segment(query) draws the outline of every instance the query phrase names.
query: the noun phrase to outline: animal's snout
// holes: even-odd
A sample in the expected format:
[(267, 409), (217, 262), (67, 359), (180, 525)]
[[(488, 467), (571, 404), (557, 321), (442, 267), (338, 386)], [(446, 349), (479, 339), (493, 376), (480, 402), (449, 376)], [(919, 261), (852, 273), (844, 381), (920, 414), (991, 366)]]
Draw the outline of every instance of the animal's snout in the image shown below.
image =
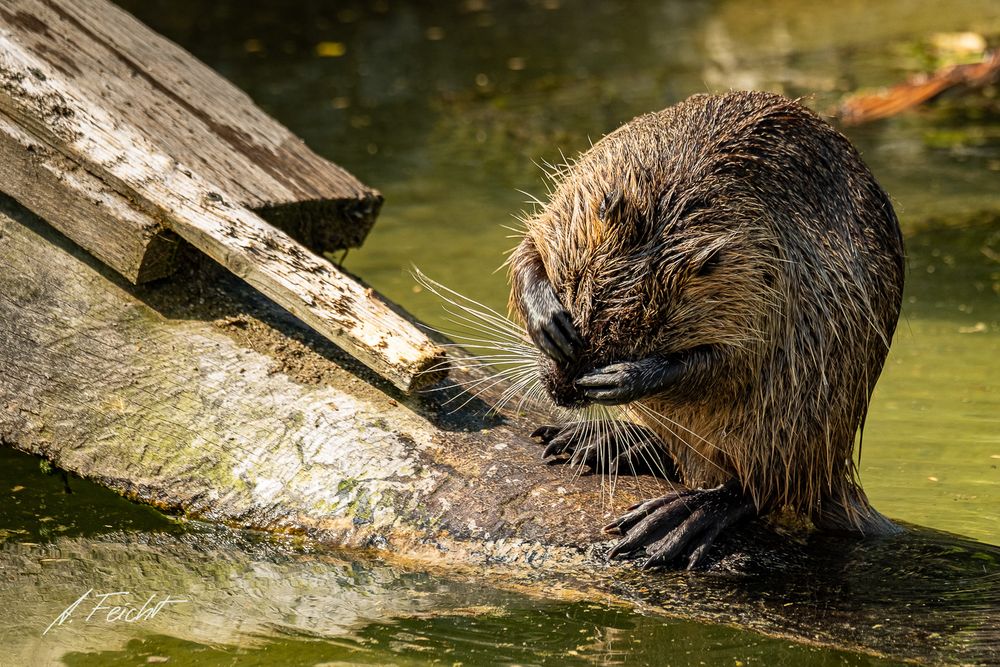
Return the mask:
[(576, 384), (577, 379), (591, 370), (594, 366), (585, 359), (579, 359), (566, 364), (561, 364), (556, 362), (544, 355), (540, 355), (539, 367), (540, 377), (543, 385), (556, 405), (563, 407), (577, 408), (585, 406), (589, 402)]

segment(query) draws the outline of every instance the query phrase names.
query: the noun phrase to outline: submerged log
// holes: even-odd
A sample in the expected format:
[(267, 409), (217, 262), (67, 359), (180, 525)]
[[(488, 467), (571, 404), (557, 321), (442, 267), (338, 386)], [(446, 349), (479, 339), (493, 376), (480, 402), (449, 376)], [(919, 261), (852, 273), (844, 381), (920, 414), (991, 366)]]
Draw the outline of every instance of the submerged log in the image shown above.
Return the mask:
[(0, 214), (0, 369), (0, 440), (137, 500), (193, 517), (262, 530), (303, 532), (321, 543), (377, 549), (386, 558), (482, 578), (485, 567), (498, 574), (490, 580), (530, 585), (543, 594), (556, 588), (581, 596), (631, 601), (658, 613), (734, 625), (794, 640), (913, 660), (984, 663), (995, 659), (1000, 619), (1000, 549), (920, 529), (870, 542), (778, 535), (757, 524), (719, 544), (709, 574), (641, 572), (629, 564), (609, 567), (603, 557), (608, 544), (598, 527), (635, 499), (663, 492), (663, 484), (647, 477), (619, 479), (612, 499), (598, 479), (540, 463), (538, 447), (524, 437), (544, 414), (485, 416), (475, 402), (456, 411), (444, 402), (458, 391), (449, 381), (420, 396), (405, 396), (211, 263), (189, 266), (183, 280), (132, 288), (21, 208), (6, 201)]

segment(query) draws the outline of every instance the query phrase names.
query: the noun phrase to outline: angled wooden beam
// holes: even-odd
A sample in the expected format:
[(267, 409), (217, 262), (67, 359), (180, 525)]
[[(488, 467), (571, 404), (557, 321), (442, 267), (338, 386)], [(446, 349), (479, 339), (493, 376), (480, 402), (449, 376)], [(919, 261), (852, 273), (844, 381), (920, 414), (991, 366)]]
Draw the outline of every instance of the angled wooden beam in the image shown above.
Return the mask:
[[(48, 155), (58, 154), (131, 203), (131, 207), (160, 225), (193, 244), (407, 393), (442, 376), (429, 371), (443, 359), (444, 352), (376, 295), (254, 213), (253, 206), (276, 210), (285, 202), (343, 195), (358, 218), (373, 217), (380, 199), (340, 169), (315, 156), (232, 87), (222, 86), (215, 99), (204, 97), (219, 77), (103, 0), (76, 0), (56, 4), (45, 0), (11, 0), (0, 7), (0, 113), (21, 132), (20, 145), (36, 140)], [(82, 226), (62, 225), (61, 230), (99, 257), (107, 258), (86, 228), (86, 218)], [(50, 214), (23, 184), (16, 189), (39, 214)], [(218, 108), (218, 116), (210, 116), (189, 100), (199, 95)], [(142, 225), (122, 226), (116, 231), (148, 233)], [(128, 277), (135, 274), (120, 262), (111, 265)], [(163, 53), (149, 51), (149, 43), (164, 48)]]
[(96, 257), (136, 285), (172, 274), (178, 238), (163, 226), (159, 220), (95, 177), (85, 169), (25, 131), (0, 113), (0, 187), (89, 251)]

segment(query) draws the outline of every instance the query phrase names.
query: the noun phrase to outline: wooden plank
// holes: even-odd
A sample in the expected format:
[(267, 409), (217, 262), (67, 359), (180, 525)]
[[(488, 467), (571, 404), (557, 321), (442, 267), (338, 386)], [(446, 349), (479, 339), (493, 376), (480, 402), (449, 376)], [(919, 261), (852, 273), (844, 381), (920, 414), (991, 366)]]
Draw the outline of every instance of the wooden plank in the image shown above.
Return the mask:
[(157, 220), (73, 162), (13, 124), (6, 116), (0, 115), (0, 180), (5, 191), (62, 232), (86, 248), (99, 259), (136, 285), (168, 275), (175, 269), (173, 260), (179, 239)]
[(147, 28), (132, 16), (104, 0), (3, 0), (0, 4), (0, 30), (46, 66), (38, 70), (59, 78), (67, 87), (115, 112), (115, 122), (130, 124), (138, 134), (154, 138), (162, 153), (209, 179), (229, 201), (252, 209), (284, 228), (318, 252), (359, 246), (372, 226), (382, 201), (381, 195), (338, 166), (316, 155), (299, 139), (256, 106), (247, 95), (177, 45)]
[[(440, 430), (421, 410), (440, 394), (406, 405), (356, 376), (358, 365), (320, 338), (210, 262), (184, 269), (184, 280), (164, 281), (141, 289), (142, 300), (107, 280), (42, 223), (0, 199), (0, 323), (0, 441), (16, 442), (29, 451), (50, 454), (68, 468), (96, 478), (129, 495), (210, 518), (260, 526), (325, 530), (331, 539), (358, 546), (390, 529), (400, 539), (423, 521), (462, 536), (508, 533), (513, 526), (537, 534), (555, 513), (563, 520), (576, 493), (558, 489), (570, 480), (537, 460), (538, 447), (526, 439), (527, 428), (495, 424), (488, 448), (482, 446), (481, 420), (451, 421), (453, 431)], [(602, 510), (586, 503), (552, 537), (553, 543), (574, 544), (599, 540)], [(219, 298), (210, 312), (237, 313), (236, 320), (204, 321), (196, 303)], [(518, 448), (505, 462), (495, 460), (494, 443)], [(600, 493), (596, 479), (581, 484), (581, 493)], [(512, 498), (531, 503), (527, 508), (497, 506)], [(619, 503), (635, 499), (625, 481)], [(368, 507), (374, 514), (368, 521), (355, 521)], [(301, 376), (294, 365), (300, 361), (309, 366)], [(424, 534), (411, 531), (415, 547)]]
[(64, 79), (61, 72), (7, 34), (0, 34), (0, 110), (46, 143), (79, 164), (140, 207), (163, 220), (167, 226), (406, 392), (435, 381), (443, 374), (427, 372), (444, 357), (444, 352), (408, 321), (398, 315), (377, 296), (231, 198), (226, 189), (210, 178), (220, 175), (211, 169), (206, 174), (166, 151), (156, 135), (147, 134), (150, 128), (132, 124), (133, 118), (94, 92), (76, 87), (76, 81)]
[[(1000, 548), (918, 528), (882, 541), (774, 535), (759, 525), (723, 538), (721, 553), (733, 552), (713, 566), (723, 575), (646, 571), (605, 560), (608, 540), (599, 527), (636, 498), (657, 496), (668, 486), (650, 478), (619, 478), (612, 499), (598, 478), (539, 461), (539, 447), (525, 437), (545, 415), (536, 411), (484, 421), (481, 404), (455, 410), (464, 399), (453, 386), (406, 404), (357, 379), (336, 349), (210, 262), (194, 270), (185, 267), (184, 280), (164, 281), (136, 290), (106, 280), (87, 257), (38, 220), (0, 200), (0, 439), (141, 501), (209, 521), (265, 530), (306, 533), (308, 566), (304, 572), (271, 551), (260, 555), (263, 569), (243, 560), (250, 545), (244, 540), (226, 551), (237, 573), (263, 572), (266, 582), (291, 581), (293, 590), (325, 590), (316, 580), (322, 543), (376, 549), (380, 557), (486, 582), (529, 587), (545, 595), (638, 604), (645, 613), (723, 623), (810, 644), (841, 647), (927, 663), (993, 664), (1000, 618)], [(123, 535), (115, 555), (80, 553), (61, 540), (43, 547), (71, 561), (38, 567), (45, 555), (9, 536), (0, 551), (0, 607), (26, 624), (35, 639), (57, 613), (90, 586), (101, 563), (128, 556), (137, 582), (106, 580), (107, 590), (202, 591), (190, 582), (232, 578), (217, 575), (224, 553), (193, 559), (189, 549), (146, 552), (133, 535)], [(288, 610), (280, 605), (256, 605), (252, 614), (235, 616), (281, 629)], [(232, 542), (192, 536), (195, 551)], [(189, 609), (217, 608), (208, 592)], [(286, 599), (259, 591), (232, 599)], [(28, 590), (45, 605), (21, 605)], [(171, 628), (203, 627), (171, 618)]]

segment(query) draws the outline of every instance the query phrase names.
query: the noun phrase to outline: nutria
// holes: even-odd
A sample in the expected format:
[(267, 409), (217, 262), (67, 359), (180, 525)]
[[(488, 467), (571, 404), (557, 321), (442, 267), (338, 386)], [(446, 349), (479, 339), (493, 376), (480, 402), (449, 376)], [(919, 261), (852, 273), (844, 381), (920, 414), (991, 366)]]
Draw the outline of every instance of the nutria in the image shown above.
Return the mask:
[(696, 567), (722, 530), (751, 517), (792, 510), (821, 528), (879, 535), (897, 528), (871, 507), (860, 485), (853, 451), (898, 320), (904, 273), (902, 237), (890, 200), (848, 140), (807, 108), (778, 94), (735, 92), (718, 96), (698, 95), (662, 111), (638, 117), (608, 135), (559, 173), (548, 202), (526, 218), (524, 236), (510, 258), (511, 304), (537, 347), (540, 380), (556, 404), (576, 409), (594, 404), (624, 406), (630, 422), (612, 438), (607, 427), (589, 428), (583, 422), (541, 427), (534, 433), (549, 445), (546, 455), (583, 452), (592, 465), (599, 458), (636, 459), (642, 445), (668, 452), (678, 480), (690, 489), (635, 506), (605, 529), (623, 535), (611, 555), (647, 554), (646, 566), (663, 565), (682, 557)]

